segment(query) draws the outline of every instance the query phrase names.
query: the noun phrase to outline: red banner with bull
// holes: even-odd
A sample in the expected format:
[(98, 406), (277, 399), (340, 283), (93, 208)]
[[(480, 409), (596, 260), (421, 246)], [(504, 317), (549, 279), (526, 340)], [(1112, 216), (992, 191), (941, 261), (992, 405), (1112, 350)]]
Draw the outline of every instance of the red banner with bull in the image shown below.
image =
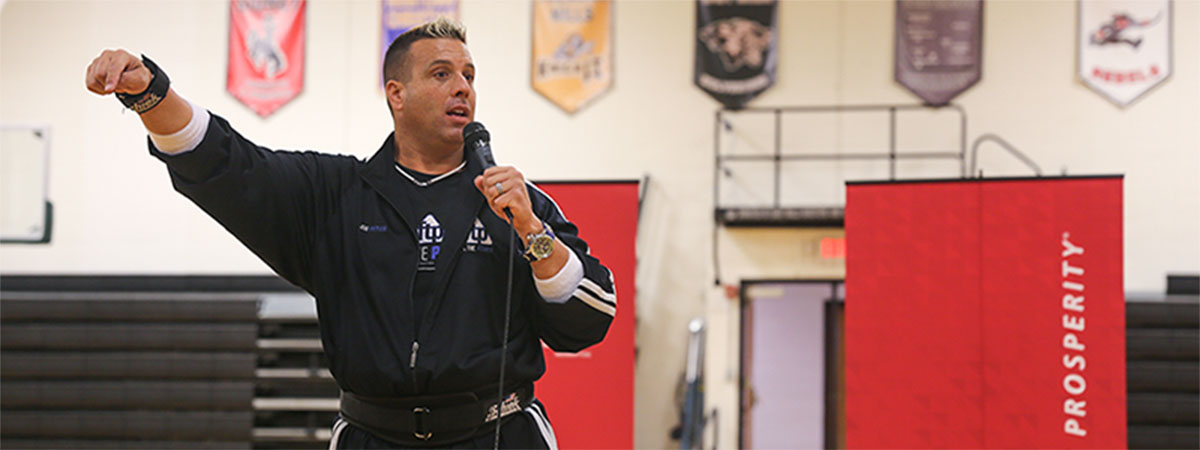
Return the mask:
[(848, 448), (1123, 448), (1127, 445), (1122, 234), (1122, 181), (1120, 177), (1071, 178), (852, 184), (848, 186), (845, 219), (847, 242), (846, 313), (846, 442)]
[(1172, 9), (1170, 0), (1139, 0), (1135, 1), (1081, 1), (1078, 6), (1079, 11), (1078, 46), (1079, 55), (1078, 70), (1083, 83), (1120, 107), (1127, 106), (1167, 79), (1172, 71), (1171, 39)]
[(306, 5), (303, 0), (233, 0), (230, 4), (230, 20), (227, 89), (233, 96), (263, 117), (268, 116), (298, 95), (303, 88), (305, 60), (305, 15)]

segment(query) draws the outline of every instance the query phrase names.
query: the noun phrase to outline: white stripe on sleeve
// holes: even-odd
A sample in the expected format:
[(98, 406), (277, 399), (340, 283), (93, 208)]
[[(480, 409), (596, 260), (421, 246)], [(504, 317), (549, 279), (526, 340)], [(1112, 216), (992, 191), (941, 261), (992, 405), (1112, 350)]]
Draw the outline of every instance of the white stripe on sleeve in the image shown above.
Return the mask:
[(616, 308), (612, 305), (599, 300), (587, 291), (583, 289), (577, 289), (574, 293), (574, 297), (595, 309), (611, 316), (615, 316)]
[[(610, 293), (591, 280), (585, 278), (580, 281), (579, 286), (581, 290), (584, 290), (590, 293), (595, 297), (600, 300), (615, 307), (616, 305), (616, 298), (615, 294)], [(610, 283), (612, 283), (611, 276), (610, 277)]]

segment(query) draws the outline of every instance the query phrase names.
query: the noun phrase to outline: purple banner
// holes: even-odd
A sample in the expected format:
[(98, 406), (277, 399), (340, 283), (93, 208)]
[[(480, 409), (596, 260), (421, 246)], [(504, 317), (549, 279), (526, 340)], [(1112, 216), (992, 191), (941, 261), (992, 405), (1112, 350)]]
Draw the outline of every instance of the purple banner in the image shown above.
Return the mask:
[(459, 12), (459, 0), (382, 0), (382, 40), (380, 65), (381, 69), (388, 48), (394, 39), (413, 27), (433, 20), (440, 16), (444, 16), (451, 19), (458, 20)]

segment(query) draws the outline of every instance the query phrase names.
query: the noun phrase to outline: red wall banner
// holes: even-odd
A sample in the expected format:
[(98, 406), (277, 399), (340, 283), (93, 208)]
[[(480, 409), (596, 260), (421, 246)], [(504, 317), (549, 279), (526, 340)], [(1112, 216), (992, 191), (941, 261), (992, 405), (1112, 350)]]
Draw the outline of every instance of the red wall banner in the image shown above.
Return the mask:
[(929, 182), (861, 183), (848, 185), (845, 221), (847, 240), (846, 314), (846, 440), (848, 448), (1122, 448), (1126, 446), (1125, 339), (1122, 258), (1122, 181), (1120, 177), (1088, 177)]
[(612, 449), (633, 447), (635, 288), (634, 282), (636, 266), (635, 247), (638, 213), (638, 182), (590, 182), (538, 183), (539, 187), (553, 198), (569, 220), (580, 228), (582, 238), (589, 243), (592, 254), (613, 271), (618, 303), (617, 313), (604, 341), (577, 354), (557, 354), (544, 346), (547, 368), (546, 375), (536, 383), (536, 396), (546, 404), (560, 448), (578, 449), (583, 448)]
[(227, 91), (262, 117), (266, 117), (296, 97), (303, 88), (305, 61), (305, 15), (306, 3), (302, 0), (290, 0), (269, 2), (234, 0), (230, 2), (230, 14)]

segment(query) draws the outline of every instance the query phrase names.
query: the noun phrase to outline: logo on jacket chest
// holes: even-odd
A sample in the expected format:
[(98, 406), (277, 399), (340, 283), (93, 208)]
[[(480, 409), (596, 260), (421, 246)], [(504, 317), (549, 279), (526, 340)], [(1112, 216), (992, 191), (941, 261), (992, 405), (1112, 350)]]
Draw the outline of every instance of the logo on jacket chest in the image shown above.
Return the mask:
[(464, 247), (464, 252), (480, 252), (491, 253), (493, 250), (493, 242), (480, 220), (476, 217), (473, 228), (469, 234)]
[(361, 232), (368, 233), (380, 233), (389, 231), (387, 225), (370, 225), (365, 223), (361, 223), (358, 228)]
[(436, 262), (440, 252), (444, 234), (441, 226), (434, 215), (431, 213), (424, 216), (417, 231), (418, 239), (419, 254), (418, 271), (431, 271), (435, 270)]

